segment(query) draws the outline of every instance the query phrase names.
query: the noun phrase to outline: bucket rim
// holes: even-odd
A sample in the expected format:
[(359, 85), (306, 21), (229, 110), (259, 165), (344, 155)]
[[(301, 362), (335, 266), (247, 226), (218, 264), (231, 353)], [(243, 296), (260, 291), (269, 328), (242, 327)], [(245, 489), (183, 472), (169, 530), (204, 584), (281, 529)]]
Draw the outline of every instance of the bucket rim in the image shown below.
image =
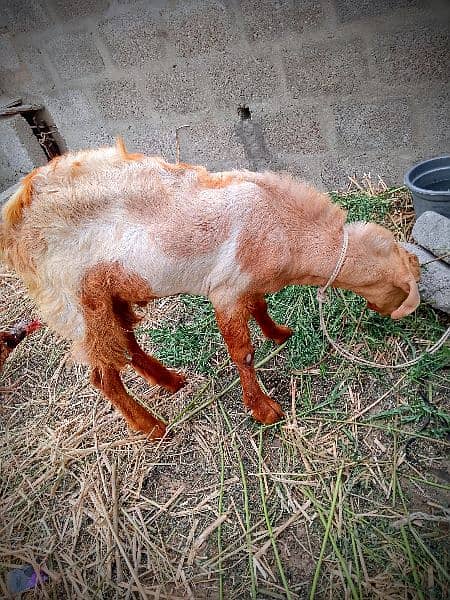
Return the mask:
[(436, 196), (447, 196), (440, 201), (445, 202), (447, 199), (450, 200), (450, 191), (446, 192), (437, 190), (430, 190), (416, 186), (411, 180), (411, 175), (418, 167), (425, 166), (426, 164), (439, 159), (448, 159), (448, 166), (450, 169), (450, 155), (441, 155), (435, 157), (429, 158), (419, 162), (412, 166), (406, 173), (404, 177), (404, 184), (410, 191), (435, 197)]

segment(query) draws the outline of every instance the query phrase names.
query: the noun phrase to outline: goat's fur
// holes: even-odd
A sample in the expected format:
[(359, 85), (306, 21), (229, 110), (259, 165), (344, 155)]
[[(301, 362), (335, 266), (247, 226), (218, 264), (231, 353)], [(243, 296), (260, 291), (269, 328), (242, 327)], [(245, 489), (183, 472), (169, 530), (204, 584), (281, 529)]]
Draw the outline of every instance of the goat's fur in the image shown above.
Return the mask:
[[(213, 302), (219, 327), (241, 376), (244, 400), (257, 420), (271, 424), (283, 415), (280, 406), (261, 391), (255, 376), (252, 347), (247, 322), (252, 315), (266, 336), (281, 344), (293, 332), (271, 321), (263, 296), (290, 284), (324, 284), (333, 270), (340, 251), (346, 213), (310, 185), (277, 174), (234, 171), (212, 174), (202, 167), (168, 163), (159, 158), (128, 153), (121, 141), (114, 147), (67, 154), (30, 173), (4, 207), (0, 235), (0, 250), (5, 261), (22, 277), (48, 325), (73, 343), (74, 354), (92, 366), (92, 381), (118, 407), (132, 428), (160, 437), (165, 427), (127, 394), (118, 373), (128, 364), (152, 383), (158, 383), (173, 392), (184, 384), (184, 378), (145, 354), (137, 344), (132, 330), (137, 321), (131, 305), (144, 305), (154, 298), (184, 293), (205, 295)], [(416, 281), (418, 277), (417, 261), (395, 243), (391, 233), (375, 224), (348, 224), (349, 246), (344, 265), (334, 285), (361, 293), (377, 311), (397, 319), (413, 311), (419, 303)]]

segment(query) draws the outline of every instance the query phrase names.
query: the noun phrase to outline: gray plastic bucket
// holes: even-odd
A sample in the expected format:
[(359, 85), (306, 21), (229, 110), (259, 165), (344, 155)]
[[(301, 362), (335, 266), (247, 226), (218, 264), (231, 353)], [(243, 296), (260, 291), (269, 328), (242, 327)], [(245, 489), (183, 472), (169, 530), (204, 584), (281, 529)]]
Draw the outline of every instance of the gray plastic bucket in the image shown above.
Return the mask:
[(405, 176), (404, 182), (412, 194), (414, 207), (417, 219), (423, 212), (430, 211), (434, 211), (450, 219), (450, 156), (442, 156), (423, 161), (417, 164), (408, 171)]

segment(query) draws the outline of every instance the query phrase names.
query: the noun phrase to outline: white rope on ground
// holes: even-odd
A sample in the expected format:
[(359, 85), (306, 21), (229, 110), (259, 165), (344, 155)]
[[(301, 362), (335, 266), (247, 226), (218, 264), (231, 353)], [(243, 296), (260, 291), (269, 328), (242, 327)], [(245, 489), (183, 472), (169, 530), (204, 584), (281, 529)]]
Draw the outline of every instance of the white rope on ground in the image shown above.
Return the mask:
[(344, 227), (343, 241), (340, 256), (332, 273), (326, 284), (317, 290), (317, 297), (319, 308), (320, 326), (327, 340), (335, 350), (350, 361), (363, 365), (383, 369), (394, 369), (405, 368), (416, 364), (427, 354), (433, 355), (439, 348), (441, 348), (450, 335), (450, 326), (447, 329), (435, 344), (428, 348), (421, 354), (413, 359), (400, 364), (384, 364), (371, 361), (355, 355), (332, 339), (327, 329), (323, 312), (323, 305), (326, 301), (326, 297), (327, 291), (341, 271), (346, 256), (348, 245), (348, 230)]

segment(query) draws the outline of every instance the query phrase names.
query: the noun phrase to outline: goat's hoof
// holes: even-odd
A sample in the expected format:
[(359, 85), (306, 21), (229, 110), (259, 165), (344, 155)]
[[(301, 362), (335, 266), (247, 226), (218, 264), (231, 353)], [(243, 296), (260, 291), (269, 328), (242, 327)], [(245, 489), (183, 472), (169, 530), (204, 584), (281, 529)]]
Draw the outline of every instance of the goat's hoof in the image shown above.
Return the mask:
[(279, 404), (266, 395), (262, 394), (257, 400), (258, 401), (252, 403), (251, 408), (252, 415), (255, 420), (266, 425), (270, 425), (275, 423), (284, 417), (284, 413)]
[(135, 431), (147, 434), (150, 439), (160, 439), (164, 437), (166, 430), (166, 425), (161, 421), (157, 419), (148, 413), (144, 415), (135, 418), (132, 422), (128, 422), (129, 426)]
[(279, 325), (281, 326), (278, 326), (276, 335), (272, 338), (274, 342), (278, 345), (282, 344), (290, 338), (294, 332), (293, 329), (289, 328), (290, 327)]
[(171, 372), (171, 378), (170, 383), (169, 383), (165, 386), (167, 390), (171, 392), (171, 393), (175, 393), (185, 385), (187, 381), (187, 377), (182, 374), (172, 371)]

